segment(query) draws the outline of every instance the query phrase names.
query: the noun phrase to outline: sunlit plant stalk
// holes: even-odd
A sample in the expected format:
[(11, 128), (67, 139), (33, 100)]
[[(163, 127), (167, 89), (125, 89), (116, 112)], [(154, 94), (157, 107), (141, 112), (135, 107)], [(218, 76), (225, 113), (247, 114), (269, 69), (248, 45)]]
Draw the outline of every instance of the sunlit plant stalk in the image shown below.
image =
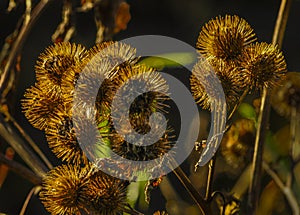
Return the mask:
[[(262, 91), (260, 111), (258, 118), (257, 130), (254, 151), (253, 157), (252, 168), (251, 180), (248, 197), (247, 210), (247, 214), (252, 215), (250, 214), (255, 214), (257, 208), (260, 189), (261, 176), (262, 170), (262, 159), (264, 142), (268, 128), (270, 107), (270, 100), (269, 91), (268, 87), (264, 86)], [(273, 36), (272, 42), (275, 46), (277, 44), (279, 48), (281, 48), (285, 31), (292, 0), (282, 0), (278, 14)]]

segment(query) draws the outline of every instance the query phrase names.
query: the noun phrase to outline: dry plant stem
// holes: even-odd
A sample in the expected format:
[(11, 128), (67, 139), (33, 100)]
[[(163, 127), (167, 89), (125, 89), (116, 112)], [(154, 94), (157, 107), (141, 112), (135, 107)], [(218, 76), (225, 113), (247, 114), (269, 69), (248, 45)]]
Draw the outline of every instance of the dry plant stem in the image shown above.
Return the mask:
[[(216, 160), (216, 156), (215, 154), (211, 160), (210, 160), (208, 168), (208, 174), (206, 188), (205, 200), (208, 201), (211, 199), (211, 195), (213, 191), (213, 179), (215, 170)], [(228, 117), (227, 122), (228, 123), (225, 129), (225, 132), (228, 131), (232, 124), (230, 122), (238, 109), (238, 108), (243, 101), (247, 95), (249, 91), (249, 88), (247, 88), (243, 93), (233, 108)]]
[(35, 194), (37, 191), (38, 190), (42, 188), (39, 186), (35, 186), (37, 187), (33, 187), (28, 194), (24, 203), (22, 207), (21, 211), (19, 215), (24, 215), (26, 211), (28, 204), (30, 200), (34, 193)]
[(32, 148), (43, 161), (50, 170), (51, 168), (52, 170), (53, 166), (44, 154), (36, 144), (31, 138), (23, 129), (18, 123), (10, 114), (8, 111), (1, 110), (1, 112), (3, 112), (5, 114), (9, 121), (11, 121), (15, 127), (23, 137), (30, 145)]
[(285, 196), (293, 212), (293, 215), (299, 215), (300, 213), (300, 212), (296, 197), (295, 197), (293, 192), (291, 188), (283, 183), (282, 181), (278, 176), (270, 167), (267, 163), (268, 162), (263, 162), (263, 167), (264, 169), (271, 177), (283, 193)]
[(249, 88), (246, 88), (245, 90), (239, 99), (237, 103), (236, 103), (228, 117), (227, 121), (230, 121), (233, 117), (236, 112), (236, 111), (239, 107), (240, 105), (248, 94), (249, 92)]
[(249, 215), (252, 214), (256, 214), (256, 210), (258, 202), (259, 195), (261, 183), (262, 163), (263, 153), (264, 139), (267, 129), (267, 125), (270, 107), (270, 103), (268, 94), (268, 90), (269, 89), (265, 88), (263, 90), (261, 104), (260, 112), (258, 120), (258, 124), (256, 137), (254, 149), (252, 165), (251, 178), (248, 197), (247, 212)]
[(237, 181), (232, 189), (230, 193), (235, 197), (235, 198), (240, 200), (245, 193), (247, 192), (249, 184), (251, 184), (250, 183), (251, 165), (249, 164), (244, 170), (242, 174), (239, 177)]
[[(294, 164), (300, 159), (300, 134), (298, 133), (300, 126), (300, 112), (296, 110), (298, 109), (295, 107), (293, 107), (291, 113), (290, 128), (291, 138), (290, 155), (292, 159)], [(293, 164), (292, 167), (293, 169)], [(292, 170), (291, 172), (293, 172)]]
[(216, 153), (209, 162), (208, 167), (208, 171), (207, 182), (206, 187), (205, 200), (208, 201), (212, 198), (211, 197), (213, 190), (213, 178), (215, 170), (216, 158)]
[(4, 121), (3, 117), (0, 114), (0, 136), (10, 145), (11, 145), (13, 149), (17, 152), (27, 165), (32, 169), (34, 173), (41, 177), (43, 177), (48, 169), (47, 168), (40, 160), (31, 150), (19, 136), (12, 128), (8, 123)]
[(3, 88), (4, 84), (7, 80), (9, 76), (9, 72), (10, 72), (12, 68), (16, 58), (20, 51), (23, 47), (24, 43), (27, 38), (28, 34), (41, 13), (45, 8), (52, 0), (42, 0), (38, 2), (38, 3), (35, 7), (30, 15), (27, 13), (29, 9), (28, 3), (26, 2), (27, 3), (26, 8), (27, 6), (23, 24), (17, 37), (13, 45), (9, 55), (7, 59), (7, 62), (2, 72), (0, 79), (0, 93), (2, 93), (4, 89)]
[[(208, 168), (208, 174), (206, 188), (206, 192), (205, 199), (206, 201), (210, 201), (213, 190), (213, 179), (215, 170), (216, 162), (216, 153), (211, 160), (210, 160)], [(227, 119), (227, 124), (223, 133), (224, 133), (227, 131), (228, 131), (232, 124), (231, 121), (238, 108), (243, 101), (247, 95), (249, 91), (249, 87), (248, 89), (247, 87), (231, 111)], [(215, 124), (219, 125), (219, 123), (217, 123)], [(219, 122), (219, 120), (217, 121)]]
[[(264, 141), (267, 130), (269, 119), (270, 102), (268, 88), (264, 87), (263, 89), (261, 102), (260, 113), (258, 119), (258, 124), (255, 143), (253, 158), (252, 167), (251, 181), (249, 191), (247, 209), (247, 213), (250, 215), (255, 213), (257, 206), (260, 189), (260, 185), (262, 165), (262, 158)], [(281, 48), (283, 40), (285, 30), (290, 8), (291, 6), (292, 0), (282, 0), (278, 14), (273, 36), (272, 43), (274, 44), (278, 44), (278, 48)]]
[(70, 0), (64, 0), (63, 4), (62, 15), (62, 20), (60, 24), (58, 26), (52, 37), (51, 36), (53, 42), (59, 41), (59, 39), (60, 39), (65, 42), (69, 41), (73, 35), (75, 31), (75, 28), (72, 23), (73, 9), (72, 1)]
[(144, 214), (137, 211), (133, 209), (129, 209), (123, 208), (122, 210), (126, 213), (132, 215), (144, 215)]
[(1, 152), (0, 154), (0, 164), (2, 164), (8, 166), (10, 170), (16, 173), (29, 181), (35, 185), (38, 185), (42, 183), (42, 178), (34, 173), (26, 167), (13, 160), (7, 159)]
[(189, 179), (180, 167), (179, 166), (173, 170), (174, 173), (179, 180), (186, 189), (187, 190), (189, 194), (196, 203), (198, 206), (200, 210), (202, 215), (211, 215), (212, 213), (209, 205), (202, 197), (199, 193), (194, 187)]

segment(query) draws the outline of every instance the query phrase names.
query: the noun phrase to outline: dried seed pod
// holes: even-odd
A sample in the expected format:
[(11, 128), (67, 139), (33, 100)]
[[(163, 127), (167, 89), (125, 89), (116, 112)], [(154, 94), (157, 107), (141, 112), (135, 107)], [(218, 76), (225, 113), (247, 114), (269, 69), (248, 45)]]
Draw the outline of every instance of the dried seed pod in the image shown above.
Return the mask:
[(43, 180), (43, 184), (42, 189), (39, 195), (41, 200), (48, 212), (54, 215), (58, 214), (63, 215), (74, 214), (78, 215), (88, 211), (85, 206), (86, 205), (86, 201), (84, 197), (83, 187), (88, 183), (89, 179), (89, 175), (91, 168), (88, 166), (83, 168), (77, 165), (63, 165), (54, 168), (47, 173)]
[(292, 109), (295, 108), (296, 112), (300, 112), (300, 74), (297, 72), (288, 72), (286, 76), (286, 80), (284, 80), (272, 91), (271, 102), (273, 108), (280, 114), (289, 118), (291, 117)]
[(271, 88), (279, 84), (277, 83), (286, 77), (285, 76), (287, 70), (287, 66), (283, 55), (276, 45), (269, 44), (262, 42), (264, 43), (257, 43), (249, 45), (243, 52), (239, 59), (245, 83), (250, 86), (250, 87), (261, 91), (264, 86)]
[[(103, 115), (97, 114), (97, 109), (88, 109), (82, 108), (82, 110), (74, 111), (72, 116), (74, 128), (76, 135), (77, 140), (79, 143), (81, 148), (89, 159), (95, 159), (95, 153), (97, 156), (101, 156), (101, 154), (106, 154), (106, 148), (110, 143), (108, 137), (111, 132), (111, 126), (108, 115)], [(103, 141), (100, 141), (100, 137), (101, 139)]]
[(242, 169), (242, 167), (246, 165), (251, 159), (253, 144), (255, 140), (255, 125), (252, 120), (244, 119), (240, 119), (234, 123), (228, 131), (224, 136), (221, 143), (221, 152), (224, 158), (228, 164), (234, 168), (238, 168)]
[(76, 76), (82, 69), (88, 60), (88, 53), (85, 48), (81, 45), (67, 42), (60, 42), (46, 48), (44, 52), (40, 54), (35, 67), (36, 73), (36, 77), (37, 81), (46, 86), (51, 85), (61, 87), (63, 81), (65, 86), (71, 85), (72, 86), (77, 77)]
[[(111, 143), (111, 147), (112, 151), (123, 157), (127, 159), (138, 161), (147, 161), (152, 160), (158, 158), (162, 156), (170, 150), (175, 144), (175, 142), (171, 140), (175, 137), (171, 134), (172, 132), (171, 128), (166, 130), (162, 137), (160, 137), (158, 141), (150, 145), (144, 146), (143, 145), (144, 138), (135, 141), (140, 144), (138, 145), (132, 144), (125, 141), (123, 137), (116, 133), (112, 133), (110, 137)], [(151, 129), (155, 130), (157, 133), (161, 131), (159, 125), (156, 129), (156, 127), (151, 127)]]
[(255, 34), (253, 30), (249, 24), (243, 19), (237, 16), (226, 15), (224, 18), (220, 16), (213, 19), (203, 26), (199, 34), (198, 40), (196, 46), (200, 54), (203, 54), (205, 58), (212, 57), (226, 61), (235, 61), (237, 57), (241, 54), (244, 47), (248, 45), (256, 40)]
[(71, 98), (67, 95), (62, 96), (61, 92), (56, 88), (44, 88), (36, 83), (35, 85), (26, 90), (24, 96), (25, 98), (21, 100), (23, 112), (25, 113), (25, 116), (32, 125), (33, 126), (41, 130), (45, 130), (48, 126), (49, 121), (58, 117), (67, 110), (71, 102)]
[(216, 60), (212, 58), (208, 58), (207, 60), (199, 60), (200, 63), (193, 68), (193, 72), (190, 79), (191, 90), (196, 101), (204, 109), (210, 109), (211, 98), (207, 95), (206, 89), (204, 89), (202, 81), (209, 81), (209, 78), (203, 78), (199, 79), (204, 71), (205, 70), (214, 70), (214, 72), (217, 76), (221, 83), (225, 96), (227, 104), (230, 107), (234, 105), (238, 100), (242, 91), (244, 90), (245, 86), (244, 81), (241, 76), (240, 69), (231, 63), (226, 63), (221, 60)]
[(105, 42), (97, 44), (92, 48), (89, 51), (89, 55), (92, 60), (93, 64), (97, 64), (99, 61), (100, 63), (105, 59), (110, 62), (110, 67), (114, 69), (110, 72), (116, 72), (118, 68), (124, 64), (134, 64), (137, 60), (136, 53), (136, 49), (131, 47), (131, 46), (120, 42), (108, 41), (110, 42)]
[[(118, 92), (114, 97), (115, 107), (117, 107), (113, 120), (119, 120), (123, 117), (129, 115), (131, 126), (136, 130), (141, 130), (138, 132), (144, 133), (148, 132), (141, 129), (142, 128), (150, 127), (147, 123), (151, 114), (158, 111), (163, 112), (167, 112), (168, 107), (164, 102), (169, 99), (168, 94), (169, 89), (165, 79), (163, 79), (161, 75), (153, 69), (148, 67), (144, 65), (129, 65), (122, 68), (117, 72), (113, 78), (113, 82), (116, 86), (115, 88), (121, 87)], [(130, 103), (132, 99), (131, 97), (136, 95), (139, 94), (132, 103)], [(129, 108), (129, 114), (124, 112)]]
[(104, 112), (99, 109), (102, 108), (108, 109), (110, 106), (113, 96), (113, 95), (116, 90), (116, 85), (112, 83), (112, 82), (108, 77), (112, 68), (109, 60), (104, 58), (104, 59), (95, 60), (91, 60), (89, 64), (87, 64), (80, 75), (80, 77), (76, 85), (76, 92), (74, 95), (74, 101), (78, 102), (82, 102), (88, 104), (92, 104), (96, 103), (96, 107), (97, 107), (99, 111)]
[(127, 204), (127, 190), (128, 182), (115, 178), (100, 171), (98, 171), (91, 176), (88, 183), (82, 190), (84, 193), (84, 197), (86, 200), (88, 209), (91, 214), (97, 214), (101, 215), (104, 214), (109, 215), (113, 215), (122, 213)]
[(47, 141), (54, 154), (59, 158), (69, 163), (73, 163), (74, 165), (87, 164), (88, 160), (86, 156), (83, 152), (77, 140), (71, 117), (67, 114), (58, 118), (53, 118), (50, 122), (48, 127), (46, 131), (46, 135)]

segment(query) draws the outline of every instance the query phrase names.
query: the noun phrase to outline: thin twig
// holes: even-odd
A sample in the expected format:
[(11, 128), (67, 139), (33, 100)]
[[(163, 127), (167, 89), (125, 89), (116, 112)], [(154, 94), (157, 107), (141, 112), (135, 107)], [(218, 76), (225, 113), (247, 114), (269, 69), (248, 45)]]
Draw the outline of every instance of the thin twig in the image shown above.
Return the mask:
[(215, 170), (216, 160), (216, 153), (209, 162), (208, 169), (208, 173), (206, 187), (205, 200), (208, 201), (212, 198), (211, 197), (213, 190), (213, 178)]
[(32, 170), (39, 176), (43, 177), (48, 170), (46, 166), (40, 160), (25, 143), (13, 129), (4, 119), (2, 115), (0, 115), (0, 135), (8, 144), (12, 146), (12, 147), (19, 155)]
[[(207, 181), (206, 188), (205, 200), (208, 201), (211, 197), (211, 195), (213, 191), (213, 178), (215, 170), (216, 162), (216, 153), (211, 160), (210, 159), (209, 165)], [(227, 121), (227, 125), (225, 129), (225, 132), (228, 131), (232, 124), (230, 121), (231, 121), (238, 108), (248, 94), (249, 92), (249, 88), (247, 88), (243, 93), (239, 99), (239, 100), (235, 105), (229, 115)]]
[(263, 163), (263, 167), (264, 169), (271, 177), (280, 189), (285, 196), (293, 212), (293, 215), (299, 215), (300, 213), (299, 206), (297, 202), (297, 200), (293, 193), (293, 192), (289, 186), (284, 185), (284, 184), (277, 174), (271, 169), (267, 162), (264, 161)]
[(41, 186), (36, 186), (32, 188), (28, 194), (26, 198), (26, 200), (25, 200), (20, 213), (19, 215), (24, 215), (28, 206), (30, 200), (33, 195), (33, 194), (37, 193), (40, 188), (41, 190)]
[[(175, 160), (171, 160), (170, 163), (170, 167), (173, 169), (173, 172), (182, 184), (186, 189), (191, 197), (195, 202), (199, 208), (201, 212), (201, 214), (206, 215), (211, 215), (212, 213), (209, 205), (208, 202), (206, 202), (200, 194), (195, 188), (192, 184), (191, 182), (179, 165), (178, 166), (176, 162)], [(177, 166), (176, 168), (172, 168), (172, 167)]]
[(300, 112), (296, 110), (298, 109), (296, 107), (292, 107), (291, 113), (290, 126), (291, 142), (290, 151), (290, 155), (293, 161), (293, 163), (298, 160), (300, 159), (300, 142), (299, 137), (300, 135), (298, 134), (300, 126)]
[(14, 126), (19, 132), (23, 137), (30, 145), (33, 149), (43, 161), (47, 166), (50, 170), (51, 168), (52, 170), (53, 166), (46, 156), (44, 154), (32, 139), (24, 130), (18, 123), (14, 118), (9, 112), (8, 109), (0, 107), (0, 112), (2, 112), (7, 117), (8, 121), (12, 122)]
[[(3, 112), (6, 116), (8, 120), (12, 122), (15, 127), (23, 137), (30, 145), (33, 149), (38, 155), (42, 159), (49, 169), (52, 169), (53, 167), (53, 166), (50, 161), (49, 161), (47, 157), (36, 144), (26, 132), (19, 124), (14, 118), (7, 110)], [(1, 111), (2, 113), (2, 110)]]
[[(257, 208), (258, 198), (260, 190), (261, 175), (262, 165), (262, 158), (264, 141), (268, 127), (270, 106), (269, 92), (267, 87), (263, 88), (261, 103), (260, 111), (258, 119), (258, 124), (255, 143), (254, 152), (253, 156), (251, 180), (248, 199), (247, 210), (248, 214), (255, 214), (256, 208)], [(278, 48), (281, 48), (283, 40), (285, 30), (290, 8), (291, 6), (292, 0), (282, 0), (281, 3), (274, 31), (272, 43), (274, 44), (278, 44)]]
[(73, 35), (75, 31), (75, 28), (72, 22), (73, 12), (73, 8), (72, 1), (70, 0), (64, 0), (63, 4), (62, 15), (62, 19), (61, 23), (60, 23), (52, 36), (52, 41), (55, 42), (62, 40), (62, 41), (66, 42), (70, 40)]
[(248, 94), (249, 92), (249, 88), (246, 88), (242, 95), (240, 97), (237, 103), (236, 103), (228, 117), (227, 121), (230, 121), (236, 112), (236, 111), (239, 107), (242, 102), (243, 102), (245, 98)]
[(41, 0), (35, 7), (33, 10), (29, 21), (24, 21), (24, 22), (16, 39), (8, 56), (6, 64), (2, 72), (1, 71), (0, 84), (0, 94), (4, 91), (3, 87), (5, 86), (4, 84), (7, 80), (9, 76), (9, 72), (10, 72), (12, 68), (16, 58), (20, 51), (23, 47), (24, 43), (27, 38), (28, 35), (34, 24), (37, 20), (39, 16), (41, 13), (45, 8), (52, 0)]
[(10, 170), (16, 173), (29, 181), (35, 185), (37, 185), (41, 184), (42, 180), (42, 178), (34, 173), (26, 167), (13, 160), (7, 159), (1, 152), (0, 154), (0, 163), (2, 163), (4, 165), (8, 166)]
[(260, 191), (262, 167), (263, 150), (265, 133), (266, 133), (267, 129), (267, 124), (269, 116), (270, 105), (268, 93), (268, 89), (264, 87), (263, 91), (261, 103), (261, 107), (259, 116), (258, 121), (258, 125), (255, 143), (253, 156), (252, 167), (251, 180), (249, 189), (248, 204), (247, 203), (248, 211), (247, 209), (248, 214), (255, 214), (258, 202), (259, 193)]

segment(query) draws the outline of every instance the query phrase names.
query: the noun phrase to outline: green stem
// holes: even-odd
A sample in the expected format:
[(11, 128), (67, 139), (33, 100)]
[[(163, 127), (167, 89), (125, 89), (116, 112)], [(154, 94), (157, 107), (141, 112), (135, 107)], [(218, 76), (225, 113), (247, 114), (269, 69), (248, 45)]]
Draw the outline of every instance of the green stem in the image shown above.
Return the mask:
[[(268, 125), (269, 119), (270, 101), (268, 88), (264, 86), (262, 94), (260, 112), (258, 119), (258, 124), (255, 143), (253, 158), (252, 167), (251, 181), (249, 189), (248, 197), (247, 210), (247, 214), (254, 215), (258, 204), (258, 200), (260, 191), (260, 187), (262, 168), (262, 160), (264, 140), (267, 132)], [(276, 24), (274, 30), (273, 38), (272, 43), (274, 44), (278, 44), (278, 48), (281, 48), (287, 21), (292, 1), (293, 0), (282, 0), (278, 14)]]

